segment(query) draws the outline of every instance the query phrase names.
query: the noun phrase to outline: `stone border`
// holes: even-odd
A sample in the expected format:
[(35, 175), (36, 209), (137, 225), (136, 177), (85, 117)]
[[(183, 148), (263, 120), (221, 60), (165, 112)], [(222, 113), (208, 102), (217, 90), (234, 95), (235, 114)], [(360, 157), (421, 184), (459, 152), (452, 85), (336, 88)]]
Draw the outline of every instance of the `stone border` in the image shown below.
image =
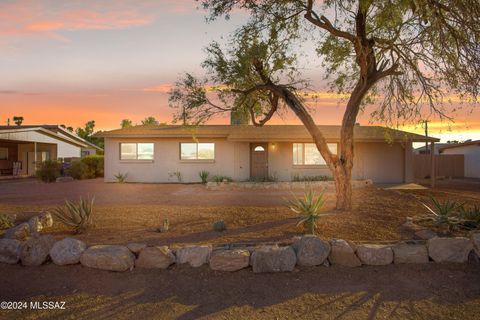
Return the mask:
[[(334, 181), (306, 181), (284, 182), (250, 182), (207, 182), (206, 187), (209, 190), (248, 190), (255, 189), (253, 190), (264, 189), (290, 190), (297, 189), (322, 188), (331, 190), (335, 190), (335, 186)], [(373, 184), (372, 180), (353, 180), (352, 183), (352, 188), (360, 188), (372, 185)]]
[(212, 270), (231, 272), (251, 267), (254, 273), (294, 271), (295, 266), (328, 266), (359, 267), (363, 265), (383, 265), (409, 263), (465, 263), (470, 260), (479, 261), (480, 253), (480, 233), (472, 233), (471, 237), (443, 238), (436, 237), (426, 241), (409, 240), (386, 244), (359, 244), (339, 239), (335, 239), (328, 241), (309, 235), (295, 238), (291, 245), (283, 245), (276, 244), (238, 247), (233, 245), (228, 246), (192, 245), (175, 248), (153, 246), (137, 243), (131, 243), (126, 246), (118, 245), (97, 245), (88, 247), (84, 242), (70, 237), (56, 242), (52, 235), (34, 235), (24, 242), (14, 239), (0, 239), (0, 263), (15, 264), (20, 263), (26, 266), (38, 266), (46, 262), (49, 258), (57, 265), (68, 265), (81, 263), (84, 267), (113, 271), (127, 271), (136, 268), (148, 268), (165, 269), (174, 264), (188, 264), (193, 267), (199, 267), (207, 263)]

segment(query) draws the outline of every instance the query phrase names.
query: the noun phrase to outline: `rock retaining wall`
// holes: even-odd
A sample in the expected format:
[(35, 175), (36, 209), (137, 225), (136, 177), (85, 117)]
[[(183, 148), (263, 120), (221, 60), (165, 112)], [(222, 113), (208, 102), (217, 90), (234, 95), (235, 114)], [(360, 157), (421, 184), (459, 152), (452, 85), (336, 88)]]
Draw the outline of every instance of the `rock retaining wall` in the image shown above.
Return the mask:
[(427, 241), (404, 241), (388, 244), (361, 244), (357, 245), (352, 242), (336, 239), (328, 241), (309, 235), (296, 238), (291, 245), (276, 244), (252, 246), (227, 245), (214, 247), (210, 245), (193, 245), (181, 247), (175, 249), (164, 246), (158, 247), (135, 243), (125, 245), (97, 245), (88, 247), (84, 242), (69, 237), (55, 242), (51, 235), (36, 235), (23, 242), (16, 239), (0, 238), (0, 263), (14, 264), (21, 263), (26, 266), (38, 266), (50, 260), (57, 265), (68, 265), (80, 263), (86, 267), (118, 272), (131, 270), (135, 267), (142, 268), (165, 269), (174, 264), (188, 264), (192, 267), (198, 267), (207, 264), (214, 270), (230, 272), (252, 267), (254, 273), (271, 272), (284, 272), (293, 271), (296, 266), (328, 266), (359, 267), (363, 265), (383, 265), (407, 263), (464, 263), (470, 260), (479, 262), (480, 233), (472, 233), (470, 238), (433, 238)]
[[(267, 189), (290, 190), (299, 189), (318, 188), (322, 188), (330, 190), (334, 190), (335, 188), (334, 181), (297, 181), (295, 182), (208, 182), (206, 186), (208, 190), (240, 190), (247, 189), (245, 190), (256, 189)], [(372, 180), (356, 180), (352, 181), (352, 188), (360, 188), (368, 186), (373, 184)]]

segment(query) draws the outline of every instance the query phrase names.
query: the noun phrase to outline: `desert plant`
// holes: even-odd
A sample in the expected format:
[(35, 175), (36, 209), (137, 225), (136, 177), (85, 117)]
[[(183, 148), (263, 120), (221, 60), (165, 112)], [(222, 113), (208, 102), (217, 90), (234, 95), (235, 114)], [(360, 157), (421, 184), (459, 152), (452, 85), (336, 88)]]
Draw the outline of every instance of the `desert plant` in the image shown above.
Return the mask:
[(117, 182), (122, 183), (126, 182), (127, 176), (128, 178), (128, 173), (120, 173), (120, 172), (115, 175), (114, 176)]
[(314, 235), (317, 227), (316, 220), (323, 216), (325, 216), (328, 214), (320, 214), (319, 211), (324, 204), (324, 195), (323, 191), (317, 198), (313, 190), (309, 190), (304, 193), (303, 198), (294, 197), (294, 199), (288, 201), (288, 205), (289, 209), (299, 215), (298, 217), (299, 221), (298, 220), (297, 226), (303, 224), (304, 228), (309, 232), (307, 233)]
[(206, 184), (208, 180), (209, 174), (211, 174), (207, 171), (200, 171), (199, 173), (199, 177), (200, 177), (203, 184)]
[(461, 223), (461, 227), (470, 230), (479, 229), (480, 227), (480, 209), (477, 205), (473, 205), (475, 206), (469, 208), (465, 208), (465, 206), (461, 206), (459, 209), (459, 214), (458, 212), (459, 217), (461, 220), (460, 225)]
[(68, 175), (75, 179), (79, 180), (91, 178), (92, 177), (92, 173), (90, 172), (88, 167), (83, 161), (79, 160), (74, 160), (76, 161), (72, 161), (70, 165), (66, 171)]
[(104, 156), (98, 155), (90, 155), (92, 156), (87, 156), (81, 159), (81, 160), (87, 167), (87, 176), (90, 178), (103, 177), (104, 175)]
[(11, 227), (15, 226), (15, 216), (11, 215), (4, 214), (0, 214), (0, 230), (7, 229), (11, 228)]
[(441, 202), (430, 195), (430, 199), (432, 203), (430, 206), (422, 202), (422, 205), (427, 209), (430, 214), (427, 219), (432, 221), (434, 224), (441, 225), (443, 224), (448, 226), (449, 230), (453, 230), (461, 223), (461, 219), (456, 215), (457, 210), (458, 210), (464, 205), (454, 201), (447, 200), (443, 202)]
[(58, 177), (60, 177), (61, 173), (61, 163), (55, 160), (46, 160), (37, 164), (36, 177), (42, 181), (45, 182), (55, 182)]
[(157, 228), (156, 232), (163, 233), (168, 232), (169, 228), (169, 219), (167, 218), (166, 217), (163, 221), (161, 226)]
[(73, 228), (76, 233), (81, 233), (86, 230), (92, 225), (93, 217), (93, 210), (94, 198), (90, 199), (84, 200), (80, 197), (79, 203), (75, 203), (65, 200), (65, 205), (62, 207), (58, 207), (54, 209), (53, 214), (55, 218), (65, 225), (69, 227)]
[(292, 181), (296, 182), (300, 182), (323, 181), (331, 181), (332, 179), (332, 177), (326, 175), (308, 176), (301, 176), (298, 174), (294, 174), (292, 178)]
[(213, 181), (218, 183), (223, 182), (232, 182), (233, 180), (233, 179), (227, 176), (220, 175), (216, 175), (212, 177), (212, 179)]
[(218, 220), (213, 223), (213, 230), (219, 232), (226, 230), (226, 225), (224, 220)]

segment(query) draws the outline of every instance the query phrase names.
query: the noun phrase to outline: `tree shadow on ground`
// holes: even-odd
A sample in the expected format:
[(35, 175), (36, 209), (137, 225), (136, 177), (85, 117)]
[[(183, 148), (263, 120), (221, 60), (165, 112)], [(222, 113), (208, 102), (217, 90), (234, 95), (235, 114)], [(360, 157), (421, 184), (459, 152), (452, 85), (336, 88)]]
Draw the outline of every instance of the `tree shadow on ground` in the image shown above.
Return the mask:
[[(453, 265), (432, 263), (423, 265), (393, 265), (381, 267), (364, 266), (360, 268), (322, 267), (302, 268), (296, 272), (271, 274), (255, 274), (249, 269), (231, 273), (214, 272), (206, 266), (194, 268), (184, 265), (174, 266), (167, 270), (146, 270), (136, 269), (132, 272), (116, 273), (84, 268), (80, 266), (60, 267), (50, 264), (35, 268), (1, 265), (0, 269), (1, 299), (8, 301), (26, 300), (31, 301), (67, 301), (67, 310), (59, 310), (45, 314), (45, 318), (65, 318), (72, 314), (81, 319), (128, 319), (133, 317), (141, 319), (197, 319), (202, 317), (237, 318), (357, 319), (373, 319), (378, 317), (409, 318), (425, 317), (434, 318), (447, 315), (468, 318), (480, 310), (480, 264)], [(41, 312), (33, 318), (43, 318)]]

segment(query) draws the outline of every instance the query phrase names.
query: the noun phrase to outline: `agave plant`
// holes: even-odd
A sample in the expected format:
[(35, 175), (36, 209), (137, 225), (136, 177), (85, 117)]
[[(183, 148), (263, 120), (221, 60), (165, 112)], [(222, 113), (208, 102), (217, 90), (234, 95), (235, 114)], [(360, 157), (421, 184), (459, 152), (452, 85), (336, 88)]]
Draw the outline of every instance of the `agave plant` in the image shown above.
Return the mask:
[(459, 218), (462, 220), (461, 225), (464, 229), (472, 230), (480, 228), (480, 208), (476, 205), (472, 206), (474, 207), (466, 208), (462, 205), (459, 209)]
[(208, 178), (210, 174), (208, 171), (200, 171), (199, 174), (200, 179), (201, 177), (202, 184), (206, 184), (208, 180)]
[(119, 172), (118, 174), (114, 175), (115, 179), (120, 183), (124, 183), (126, 180), (128, 176), (128, 173), (126, 173), (124, 174)]
[(13, 227), (15, 224), (15, 217), (14, 215), (0, 214), (0, 230), (7, 229)]
[(80, 197), (79, 203), (75, 203), (65, 200), (65, 206), (61, 207), (55, 208), (53, 212), (54, 217), (62, 223), (67, 226), (73, 228), (76, 233), (81, 233), (86, 230), (91, 226), (92, 222), (93, 206), (94, 202), (94, 198), (84, 200)]
[(437, 225), (444, 224), (448, 225), (449, 231), (455, 228), (463, 221), (459, 217), (454, 214), (463, 207), (463, 204), (459, 204), (458, 202), (454, 201), (447, 200), (443, 202), (440, 201), (431, 196), (430, 198), (433, 205), (430, 206), (422, 202), (422, 205), (429, 211), (430, 215), (428, 219), (432, 221)]
[(304, 228), (311, 234), (314, 235), (317, 227), (316, 220), (322, 216), (326, 216), (328, 214), (320, 214), (319, 211), (325, 203), (323, 191), (317, 198), (313, 190), (309, 190), (304, 193), (304, 197), (299, 199), (295, 197), (293, 200), (288, 200), (288, 206), (290, 210), (298, 214), (298, 220), (297, 226), (303, 224)]

